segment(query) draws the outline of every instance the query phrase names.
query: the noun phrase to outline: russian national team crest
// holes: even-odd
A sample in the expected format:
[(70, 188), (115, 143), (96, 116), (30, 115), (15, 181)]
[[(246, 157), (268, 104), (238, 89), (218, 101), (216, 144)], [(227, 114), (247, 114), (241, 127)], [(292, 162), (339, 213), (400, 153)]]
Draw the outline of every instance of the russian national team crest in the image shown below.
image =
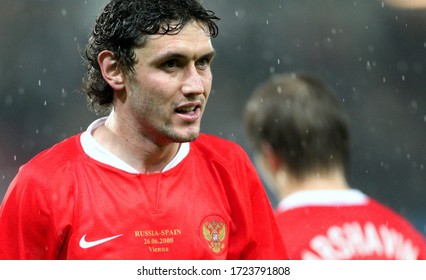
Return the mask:
[(225, 221), (222, 217), (216, 215), (212, 215), (204, 219), (200, 227), (202, 241), (203, 240), (207, 246), (213, 253), (218, 255), (224, 252), (227, 245), (228, 234), (228, 230), (227, 225)]

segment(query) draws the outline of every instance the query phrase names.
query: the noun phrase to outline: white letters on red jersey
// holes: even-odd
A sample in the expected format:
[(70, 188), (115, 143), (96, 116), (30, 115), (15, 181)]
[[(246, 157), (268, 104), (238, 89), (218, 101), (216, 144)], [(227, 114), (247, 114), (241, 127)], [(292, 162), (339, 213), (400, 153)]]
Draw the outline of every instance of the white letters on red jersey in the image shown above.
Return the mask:
[(394, 211), (372, 199), (357, 190), (319, 190), (317, 191), (307, 191), (296, 193), (281, 201), (276, 210), (277, 221), (281, 229), (284, 242), (290, 259), (327, 259), (331, 260), (346, 259), (426, 259), (426, 247), (424, 237), (404, 218)]

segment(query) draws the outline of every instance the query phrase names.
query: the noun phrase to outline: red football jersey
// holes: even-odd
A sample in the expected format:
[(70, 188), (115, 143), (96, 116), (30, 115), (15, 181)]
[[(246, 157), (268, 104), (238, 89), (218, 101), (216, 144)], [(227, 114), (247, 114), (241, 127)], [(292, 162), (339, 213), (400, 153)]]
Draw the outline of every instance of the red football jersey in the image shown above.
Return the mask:
[(391, 259), (426, 259), (426, 247), (423, 235), (419, 232), (405, 219), (394, 211), (372, 199), (357, 190), (319, 190), (317, 191), (307, 191), (296, 193), (281, 201), (276, 210), (276, 218), (282, 233), (283, 239), (290, 259), (363, 259), (367, 260), (378, 259), (382, 260)]
[(229, 141), (203, 134), (194, 142), (182, 144), (177, 157), (164, 172), (148, 174), (138, 173), (97, 144), (90, 133), (86, 132), (69, 138), (38, 155), (22, 167), (12, 182), (2, 202), (0, 213), (0, 259), (288, 259), (268, 200), (257, 174), (248, 157), (241, 147)]

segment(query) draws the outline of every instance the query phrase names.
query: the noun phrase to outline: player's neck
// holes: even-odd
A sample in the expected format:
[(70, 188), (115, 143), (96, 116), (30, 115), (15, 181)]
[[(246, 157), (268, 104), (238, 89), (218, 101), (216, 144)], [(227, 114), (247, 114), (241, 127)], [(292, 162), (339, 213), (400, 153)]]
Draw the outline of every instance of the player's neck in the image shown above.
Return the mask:
[(325, 174), (313, 174), (302, 179), (296, 178), (290, 175), (278, 175), (276, 182), (279, 189), (280, 198), (284, 198), (296, 192), (302, 191), (313, 190), (345, 190), (350, 188), (343, 173), (338, 171)]
[(174, 143), (167, 145), (159, 146), (148, 138), (139, 135), (129, 126), (118, 120), (111, 114), (105, 123), (92, 132), (93, 136), (97, 142), (109, 151), (134, 168), (142, 173), (153, 173), (162, 171), (165, 166), (169, 163), (178, 152), (180, 145), (179, 143)]

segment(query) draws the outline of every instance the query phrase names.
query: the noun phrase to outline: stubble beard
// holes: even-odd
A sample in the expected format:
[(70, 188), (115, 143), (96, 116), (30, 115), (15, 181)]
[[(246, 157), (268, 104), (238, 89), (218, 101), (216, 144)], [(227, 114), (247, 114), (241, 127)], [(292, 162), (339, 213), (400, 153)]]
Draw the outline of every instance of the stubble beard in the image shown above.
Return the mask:
[(164, 126), (161, 132), (161, 134), (165, 136), (169, 139), (174, 142), (180, 143), (189, 142), (196, 140), (199, 136), (200, 132), (200, 128), (199, 127), (197, 131), (192, 131), (188, 133), (182, 134), (183, 133), (178, 133), (172, 124), (167, 124), (169, 125)]

